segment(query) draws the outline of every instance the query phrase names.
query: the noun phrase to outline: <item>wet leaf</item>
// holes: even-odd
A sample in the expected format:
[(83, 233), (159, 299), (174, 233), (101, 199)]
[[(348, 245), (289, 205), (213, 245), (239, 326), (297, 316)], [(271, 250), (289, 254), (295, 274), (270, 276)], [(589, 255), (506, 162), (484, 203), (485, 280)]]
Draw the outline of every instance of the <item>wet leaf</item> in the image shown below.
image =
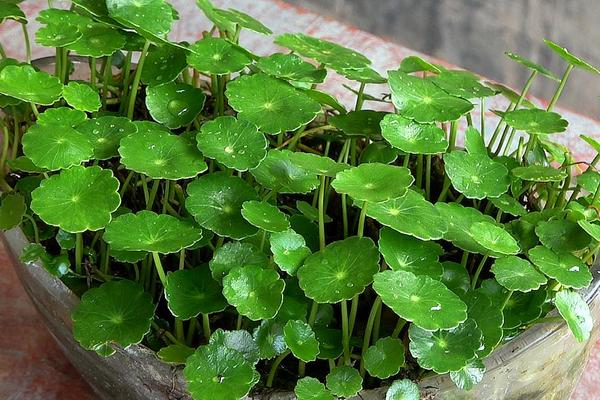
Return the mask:
[(94, 155), (94, 159), (103, 160), (118, 156), (118, 150), (120, 142), (124, 137), (136, 134), (138, 127), (125, 117), (107, 116), (87, 120), (76, 127), (76, 130), (86, 135), (93, 147)]
[(251, 200), (243, 203), (241, 212), (243, 217), (252, 225), (267, 232), (282, 232), (287, 230), (291, 227), (286, 215), (275, 206), (267, 202)]
[(99, 110), (101, 106), (100, 98), (97, 92), (88, 85), (83, 83), (73, 81), (64, 87), (63, 92), (63, 96), (65, 100), (69, 105), (77, 110), (91, 112)]
[(541, 244), (556, 252), (572, 252), (586, 248), (590, 243), (590, 238), (578, 223), (564, 219), (566, 220), (552, 220), (539, 222), (535, 229), (535, 232), (539, 239)]
[(187, 320), (195, 317), (201, 314), (207, 314), (222, 311), (227, 307), (227, 303), (222, 294), (222, 288), (216, 280), (212, 279), (210, 270), (206, 265), (192, 269), (180, 270), (168, 274), (165, 289), (165, 295), (169, 309), (174, 316), (183, 320)]
[(359, 136), (370, 137), (381, 134), (381, 129), (380, 124), (383, 119), (389, 113), (371, 110), (357, 110), (333, 116), (329, 118), (329, 123), (345, 133), (346, 136)]
[(403, 59), (400, 66), (400, 71), (406, 73), (423, 72), (423, 71), (427, 72), (440, 73), (441, 69), (437, 66), (427, 61), (420, 57), (416, 56), (408, 56)]
[(82, 56), (88, 56), (97, 58), (106, 56), (110, 56), (125, 46), (126, 38), (117, 30), (111, 27), (102, 24), (94, 23), (90, 23), (78, 27), (82, 35), (78, 40), (67, 45), (66, 48)]
[(552, 166), (534, 165), (530, 165), (528, 166), (516, 167), (511, 170), (512, 175), (525, 181), (540, 182), (559, 182), (566, 178), (567, 174), (564, 170), (551, 167)]
[(62, 94), (63, 86), (57, 78), (43, 71), (37, 71), (32, 67), (28, 65), (8, 65), (0, 71), (0, 93), (23, 101), (44, 105), (50, 105), (59, 100)]
[(413, 154), (431, 154), (444, 153), (448, 147), (448, 143), (445, 137), (445, 132), (434, 124), (424, 123), (418, 123), (396, 114), (387, 114), (381, 123), (382, 136), (393, 146), (405, 152)]
[(258, 183), (265, 187), (278, 193), (307, 193), (315, 189), (319, 183), (316, 173), (312, 173), (294, 163), (294, 157), (292, 152), (285, 150), (270, 150), (264, 160), (254, 169), (250, 171)]
[(288, 156), (292, 163), (312, 174), (323, 175), (330, 177), (335, 177), (340, 172), (350, 168), (349, 164), (334, 161), (334, 160), (328, 157), (311, 153), (297, 152), (287, 152), (286, 155)]
[(443, 254), (443, 249), (439, 244), (429, 241), (423, 241), (410, 236), (399, 233), (389, 228), (385, 227), (380, 232), (379, 249), (387, 264), (394, 270), (402, 270), (410, 272), (416, 275), (426, 275), (438, 279), (442, 276), (442, 265), (438, 262), (439, 256)]
[(273, 254), (273, 260), (282, 270), (293, 276), (306, 259), (311, 253), (310, 249), (306, 245), (305, 239), (300, 235), (291, 229), (286, 231), (271, 234), (269, 238), (271, 251)]
[(529, 261), (515, 256), (508, 256), (497, 259), (491, 269), (494, 274), (497, 281), (508, 290), (526, 292), (539, 289), (541, 285), (546, 284), (547, 280), (545, 276), (538, 271)]
[(305, 377), (298, 380), (294, 392), (298, 400), (334, 400), (334, 398), (330, 391), (325, 387), (325, 385), (315, 378), (309, 377)]
[(560, 314), (566, 321), (571, 331), (578, 342), (584, 342), (588, 340), (594, 325), (589, 306), (579, 293), (568, 290), (560, 290), (555, 297), (555, 304)]
[(407, 379), (403, 379), (401, 380), (397, 380), (392, 383), (386, 393), (385, 400), (420, 400), (420, 391), (419, 386), (415, 383)]
[(141, 73), (141, 79), (143, 83), (149, 86), (156, 86), (174, 81), (187, 66), (187, 53), (184, 49), (168, 44), (162, 44), (164, 45), (152, 47), (149, 51)]
[(530, 134), (546, 134), (557, 133), (565, 131), (569, 123), (561, 117), (560, 114), (554, 112), (537, 109), (520, 109), (518, 110), (510, 111), (503, 114), (504, 120), (507, 124), (517, 130), (524, 131)]
[(220, 75), (238, 72), (242, 70), (253, 61), (250, 53), (241, 47), (222, 38), (212, 37), (206, 37), (190, 46), (187, 61), (190, 66), (199, 71), (207, 73)]
[(173, 22), (173, 11), (170, 5), (164, 0), (107, 0), (106, 4), (109, 16), (126, 26), (131, 28), (149, 40), (162, 42), (166, 41), (166, 37), (170, 30)]
[(212, 273), (213, 278), (220, 282), (224, 276), (228, 274), (230, 270), (237, 266), (243, 266), (254, 265), (260, 267), (267, 267), (268, 263), (267, 256), (252, 244), (234, 241), (227, 243), (215, 250), (213, 257), (209, 264), (210, 269)]
[(486, 369), (482, 361), (478, 359), (475, 359), (467, 364), (467, 365), (458, 371), (454, 371), (450, 372), (450, 376), (451, 380), (455, 383), (457, 387), (463, 390), (468, 391), (470, 390), (482, 380)]
[(508, 194), (503, 194), (498, 197), (489, 199), (492, 204), (497, 208), (503, 212), (515, 216), (522, 216), (527, 214), (527, 211), (522, 204)]
[(455, 151), (444, 155), (445, 168), (454, 188), (468, 198), (481, 199), (488, 197), (498, 197), (506, 192), (510, 184), (507, 168), (502, 164), (494, 161), (484, 154), (473, 154), (460, 151)]
[(294, 355), (297, 358), (305, 362), (315, 361), (319, 352), (319, 344), (310, 325), (302, 321), (297, 320), (293, 320), (287, 322), (283, 329), (285, 342)]
[(259, 59), (256, 66), (263, 72), (274, 77), (296, 82), (323, 83), (328, 72), (324, 69), (319, 69), (309, 63), (304, 61), (295, 54), (289, 54), (276, 53)]
[(431, 80), (434, 84), (450, 94), (465, 99), (475, 99), (488, 97), (496, 95), (495, 91), (483, 85), (479, 81), (479, 77), (471, 72), (458, 70), (443, 70), (440, 74)]
[(278, 322), (274, 320), (265, 320), (253, 331), (253, 337), (259, 348), (261, 359), (271, 359), (283, 353), (287, 348), (284, 338), (282, 325)]
[(231, 22), (236, 24), (243, 28), (245, 28), (261, 34), (269, 35), (273, 32), (259, 21), (251, 16), (238, 10), (237, 10), (231, 8), (227, 10), (220, 10), (222, 9), (215, 10), (215, 13)]
[(358, 394), (362, 388), (362, 383), (363, 381), (357, 369), (351, 367), (346, 365), (341, 365), (332, 369), (326, 377), (326, 385), (333, 395), (345, 398), (349, 398)]
[(221, 345), (239, 352), (243, 355), (245, 359), (255, 365), (260, 359), (259, 349), (252, 336), (249, 332), (245, 330), (225, 331), (221, 329), (217, 329), (210, 338), (209, 343)]
[(372, 375), (381, 379), (386, 379), (398, 373), (404, 364), (405, 359), (404, 354), (404, 345), (400, 339), (390, 337), (386, 337), (379, 340), (373, 345), (368, 348), (364, 356), (365, 369)]
[(182, 83), (169, 82), (156, 86), (152, 86), (147, 89), (146, 105), (153, 119), (158, 122), (165, 125), (171, 129), (175, 129), (190, 124), (201, 111), (204, 106), (205, 96), (201, 89), (196, 88), (190, 85)]
[(579, 289), (587, 287), (592, 282), (592, 276), (587, 266), (577, 257), (571, 254), (563, 252), (555, 252), (543, 246), (537, 246), (529, 251), (529, 259), (546, 275), (556, 280), (564, 286)]
[(368, 163), (357, 166), (338, 173), (331, 184), (338, 194), (347, 194), (354, 199), (370, 203), (380, 203), (399, 198), (403, 196), (407, 193), (409, 186), (413, 183), (414, 179), (407, 168), (375, 163)]
[(512, 255), (520, 253), (520, 248), (516, 240), (502, 227), (494, 223), (486, 221), (473, 223), (469, 229), (468, 235), (472, 237), (474, 241), (480, 245), (486, 250), (483, 254), (489, 255), (493, 257), (499, 257), (499, 255)]

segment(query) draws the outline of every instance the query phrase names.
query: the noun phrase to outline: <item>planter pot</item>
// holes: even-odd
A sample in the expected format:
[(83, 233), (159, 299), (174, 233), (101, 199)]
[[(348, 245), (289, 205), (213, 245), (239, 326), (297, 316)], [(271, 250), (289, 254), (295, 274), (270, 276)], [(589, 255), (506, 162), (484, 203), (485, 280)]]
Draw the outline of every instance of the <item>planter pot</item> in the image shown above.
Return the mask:
[[(428, 378), (420, 382), (423, 398), (430, 400), (483, 400), (568, 399), (575, 387), (597, 338), (600, 315), (600, 264), (596, 263), (592, 271), (594, 279), (589, 288), (583, 292), (583, 296), (590, 305), (595, 324), (590, 340), (585, 343), (577, 343), (565, 323), (543, 324), (537, 325), (501, 347), (485, 360), (487, 371), (482, 382), (468, 393), (456, 388), (447, 375)], [(19, 263), (18, 256), (28, 241), (19, 228), (4, 233), (2, 237), (18, 276), (51, 333), (69, 360), (102, 399), (152, 400), (188, 399), (181, 370), (162, 363), (152, 351), (142, 345), (132, 346), (126, 349), (115, 347), (117, 351), (113, 356), (105, 358), (84, 349), (73, 339), (71, 313), (79, 300), (60, 280), (49, 274), (40, 265)], [(253, 397), (274, 400), (294, 399), (293, 393), (279, 392), (269, 392)], [(385, 399), (385, 388), (361, 392), (362, 400)]]

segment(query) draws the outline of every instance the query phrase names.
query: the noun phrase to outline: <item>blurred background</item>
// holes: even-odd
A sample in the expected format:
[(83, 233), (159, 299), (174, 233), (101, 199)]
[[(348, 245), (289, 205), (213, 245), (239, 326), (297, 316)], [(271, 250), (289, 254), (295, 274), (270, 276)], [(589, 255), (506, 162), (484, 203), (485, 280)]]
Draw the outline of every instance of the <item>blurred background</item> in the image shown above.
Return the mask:
[[(521, 88), (529, 72), (503, 55), (504, 51), (512, 51), (542, 64), (560, 76), (565, 68), (564, 62), (550, 51), (543, 42), (544, 37), (553, 40), (595, 65), (600, 67), (600, 26), (598, 20), (600, 13), (600, 0), (507, 0), (497, 1), (475, 0), (285, 0), (290, 3), (296, 4), (354, 25), (361, 29), (391, 40), (409, 48), (437, 57), (513, 87)], [(600, 77), (581, 71), (576, 71), (571, 78), (558, 104), (596, 119), (600, 119)], [(536, 96), (550, 98), (555, 88), (555, 83), (547, 79), (536, 79), (532, 92)]]

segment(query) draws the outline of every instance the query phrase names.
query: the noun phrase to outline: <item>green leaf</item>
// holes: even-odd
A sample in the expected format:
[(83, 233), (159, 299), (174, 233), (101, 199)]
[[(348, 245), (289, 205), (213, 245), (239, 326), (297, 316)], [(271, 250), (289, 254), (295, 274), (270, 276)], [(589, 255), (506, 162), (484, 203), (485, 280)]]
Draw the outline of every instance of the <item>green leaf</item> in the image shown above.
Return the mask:
[(106, 56), (110, 56), (125, 46), (126, 41), (126, 37), (117, 30), (111, 27), (97, 23), (89, 23), (78, 27), (82, 35), (78, 40), (67, 45), (65, 47), (81, 56), (86, 56), (98, 58)]
[(255, 125), (247, 121), (240, 121), (231, 116), (222, 116), (210, 121), (204, 123), (196, 137), (198, 147), (205, 156), (216, 160), (227, 167), (242, 171), (255, 168), (266, 157), (268, 144), (264, 134), (260, 132)]
[(529, 324), (537, 319), (542, 315), (544, 302), (546, 302), (547, 292), (543, 290), (532, 291), (525, 293), (515, 291), (506, 304), (503, 311), (504, 317), (503, 329), (512, 329)]
[(417, 400), (421, 399), (419, 386), (415, 383), (407, 379), (403, 379), (401, 380), (397, 380), (392, 383), (386, 393), (385, 400)]
[(330, 185), (340, 194), (347, 194), (356, 200), (371, 203), (380, 203), (399, 198), (405, 195), (412, 184), (414, 180), (408, 168), (376, 163), (368, 163), (357, 166), (338, 173)]
[(256, 125), (263, 131), (270, 134), (276, 134), (282, 132), (292, 131), (312, 121), (321, 110), (321, 105), (305, 94), (291, 86), (287, 82), (261, 73), (252, 75), (241, 76), (227, 85), (226, 95), (232, 108), (238, 112), (238, 118), (250, 121)]
[(556, 220), (542, 221), (536, 226), (535, 231), (540, 240), (541, 244), (559, 253), (566, 252), (572, 252), (586, 248), (590, 243), (590, 237), (578, 224), (572, 221), (566, 219), (564, 220)]
[(287, 348), (284, 338), (283, 329), (280, 323), (274, 320), (265, 320), (253, 331), (253, 337), (259, 348), (261, 359), (271, 359), (285, 352)]
[(283, 329), (285, 342), (294, 355), (297, 358), (305, 362), (315, 361), (319, 352), (319, 344), (310, 325), (302, 321), (296, 320), (292, 320), (287, 322)]
[(161, 348), (157, 353), (157, 357), (163, 362), (168, 364), (172, 364), (176, 365), (185, 364), (188, 357), (194, 354), (195, 349), (181, 344), (174, 344)]
[(510, 184), (507, 168), (501, 163), (494, 161), (484, 154), (472, 154), (461, 151), (455, 151), (444, 155), (445, 170), (449, 177), (454, 188), (468, 198), (481, 199), (488, 197), (497, 197), (506, 192)]
[(489, 255), (493, 257), (499, 257), (499, 255), (512, 255), (520, 253), (520, 248), (516, 240), (502, 227), (495, 223), (484, 221), (473, 223), (469, 229), (468, 235), (472, 237), (474, 241), (480, 245), (486, 250), (483, 254)]
[(328, 157), (311, 153), (297, 152), (286, 152), (286, 154), (292, 163), (299, 167), (304, 169), (310, 173), (320, 175), (324, 175), (330, 177), (335, 177), (340, 172), (350, 168), (349, 164), (334, 161), (334, 160)]
[(412, 321), (415, 325), (427, 330), (448, 329), (456, 327), (467, 319), (467, 306), (460, 298), (438, 281), (426, 276), (418, 276), (406, 271), (393, 271), (387, 270), (377, 274), (374, 279), (373, 288), (380, 296), (383, 302), (401, 317), (408, 321)]
[(461, 296), (470, 290), (470, 276), (465, 266), (461, 265), (461, 264), (449, 261), (445, 261), (441, 263), (443, 271), (440, 281), (449, 289), (457, 295)]
[(577, 184), (581, 186), (585, 190), (590, 193), (595, 193), (595, 192), (600, 184), (600, 173), (597, 172), (589, 169), (577, 177)]
[(107, 9), (111, 17), (122, 24), (133, 29), (140, 34), (149, 40), (154, 41), (166, 41), (166, 37), (170, 30), (173, 22), (173, 10), (169, 4), (163, 0), (106, 0)]
[(113, 248), (121, 250), (155, 252), (163, 254), (175, 253), (192, 246), (202, 238), (201, 231), (197, 226), (188, 221), (180, 220), (173, 216), (166, 214), (157, 214), (151, 211), (141, 211), (135, 214), (129, 213), (121, 215), (114, 219), (106, 228), (103, 238)]
[(276, 53), (259, 59), (256, 66), (263, 72), (274, 77), (296, 82), (321, 83), (325, 80), (327, 73), (326, 69), (319, 69), (309, 63), (304, 61), (295, 54), (289, 54)]
[(423, 368), (432, 370), (439, 374), (460, 370), (468, 364), (470, 360), (474, 358), (475, 354), (481, 343), (482, 334), (474, 320), (468, 319), (463, 323), (454, 328), (448, 330), (430, 331), (421, 328), (414, 324), (409, 327), (409, 334), (410, 342), (409, 347), (411, 354), (416, 358), (419, 365)]
[(400, 66), (400, 71), (408, 74), (416, 72), (430, 72), (438, 74), (442, 71), (438, 66), (427, 61), (420, 57), (416, 56), (408, 56), (403, 59)]
[(443, 70), (439, 75), (431, 79), (434, 84), (450, 94), (468, 100), (488, 97), (496, 95), (495, 91), (481, 84), (477, 75), (467, 71), (455, 70)]
[(439, 244), (429, 241), (423, 241), (397, 232), (389, 228), (385, 227), (380, 230), (379, 249), (387, 264), (394, 270), (401, 270), (410, 272), (416, 275), (426, 275), (438, 279), (442, 276), (442, 265), (438, 262), (439, 256), (443, 254), (443, 249)]
[(283, 301), (283, 293), (285, 284), (276, 271), (270, 268), (264, 268), (253, 265), (234, 267), (223, 279), (223, 294), (229, 303), (235, 307), (240, 314), (245, 316), (254, 321), (273, 318), (277, 313)]
[(580, 68), (589, 72), (597, 74), (600, 74), (600, 71), (595, 67), (590, 64), (586, 61), (574, 55), (565, 48), (547, 39), (544, 39), (545, 44), (553, 51), (557, 54), (564, 60), (575, 67)]
[(9, 230), (21, 224), (23, 217), (27, 210), (24, 197), (17, 193), (9, 193), (1, 198), (0, 209), (0, 229)]
[[(97, 351), (101, 350), (105, 351), (107, 346), (117, 344), (126, 348), (131, 345), (140, 343), (145, 335), (149, 332), (152, 319), (154, 315), (154, 307), (151, 296), (143, 290), (141, 286), (134, 282), (126, 280), (114, 280), (104, 283), (100, 287), (90, 289), (83, 294), (81, 301), (76, 307), (72, 315), (74, 338), (86, 349)], [(101, 355), (108, 355), (114, 353), (114, 349), (108, 349), (108, 354)]]
[(388, 71), (389, 81), (392, 94), (392, 100), (399, 113), (406, 118), (413, 119), (418, 122), (440, 122), (456, 120), (464, 114), (472, 110), (473, 106), (469, 101), (449, 94), (437, 86), (432, 82), (408, 75), (398, 70), (399, 71)]
[(525, 181), (540, 182), (559, 182), (566, 178), (567, 174), (566, 171), (549, 166), (537, 165), (531, 165), (527, 166), (517, 167), (511, 170), (512, 175)]
[(174, 135), (158, 130), (144, 130), (123, 138), (120, 143), (119, 152), (121, 159), (121, 163), (129, 169), (146, 175), (154, 179), (165, 179), (174, 180), (191, 178), (209, 169), (202, 156), (194, 144), (183, 136)]
[(330, 391), (326, 388), (324, 384), (317, 379), (312, 377), (305, 377), (298, 380), (294, 390), (297, 400), (334, 400), (334, 398)]
[(109, 255), (119, 262), (130, 263), (134, 264), (144, 259), (147, 255), (147, 253), (142, 251), (131, 251), (111, 249)]
[(596, 241), (600, 241), (600, 225), (591, 223), (585, 220), (578, 220), (577, 222), (578, 224), (592, 239)]
[[(304, 201), (297, 200), (296, 203), (296, 209), (305, 217), (311, 221), (318, 222), (319, 216), (318, 214), (319, 212), (318, 208), (314, 207), (310, 204)], [(325, 214), (324, 217), (324, 222), (327, 223), (332, 222), (332, 218)]]
[(339, 45), (335, 43), (313, 37), (300, 33), (293, 34), (288, 33), (278, 36), (275, 40), (275, 44), (285, 47), (302, 56), (313, 59), (334, 69), (353, 68), (360, 69), (367, 66), (371, 63), (366, 57), (357, 52)]
[(222, 38), (212, 37), (206, 37), (189, 47), (189, 52), (187, 57), (187, 61), (191, 67), (199, 71), (207, 73), (221, 75), (238, 72), (242, 70), (253, 61), (250, 53), (246, 50)]
[(273, 255), (273, 261), (284, 271), (293, 276), (309, 255), (311, 255), (311, 251), (306, 245), (305, 239), (300, 235), (291, 229), (286, 231), (273, 233), (269, 236), (270, 244), (270, 248)]
[(202, 90), (187, 84), (183, 83), (168, 82), (157, 86), (150, 86), (147, 90), (146, 105), (153, 119), (158, 122), (165, 125), (171, 129), (176, 129), (187, 125), (193, 122), (204, 106), (205, 96)]
[[(315, 328), (316, 337), (319, 342), (320, 352), (318, 358), (324, 360), (331, 359), (335, 359), (341, 356), (343, 352), (343, 347), (342, 343), (343, 335), (341, 330), (323, 327), (331, 323), (333, 316), (333, 308), (329, 305), (321, 305), (315, 323), (316, 326), (322, 325), (319, 327)], [(327, 318), (322, 318), (325, 314)]]
[(383, 119), (389, 113), (371, 110), (356, 110), (330, 117), (328, 122), (343, 132), (348, 136), (358, 136), (371, 137), (381, 134), (381, 129), (380, 124)]
[(8, 65), (0, 71), (0, 93), (23, 101), (44, 105), (51, 105), (60, 99), (63, 90), (63, 86), (59, 79), (43, 71), (37, 71), (29, 65)]
[(35, 32), (35, 39), (36, 43), (42, 46), (54, 48), (65, 47), (78, 41), (83, 35), (77, 26), (71, 26), (67, 30), (63, 25), (56, 23), (51, 23), (41, 27)]
[(483, 138), (480, 132), (476, 129), (472, 127), (467, 127), (465, 134), (465, 148), (469, 154), (477, 154), (488, 155), (488, 150), (486, 146)]
[(582, 262), (580, 258), (568, 253), (557, 253), (543, 246), (537, 246), (529, 251), (529, 259), (546, 275), (556, 280), (564, 286), (579, 289), (587, 287), (592, 282), (592, 276), (587, 266)]
[(220, 282), (222, 278), (228, 274), (230, 270), (237, 266), (251, 266), (266, 267), (268, 264), (267, 256), (252, 244), (234, 241), (227, 243), (215, 250), (212, 260), (208, 263), (214, 279)]
[(560, 314), (566, 321), (571, 331), (578, 342), (584, 342), (589, 339), (594, 326), (593, 318), (588, 305), (578, 292), (567, 290), (560, 290), (555, 297), (555, 304)]
[(373, 281), (373, 276), (379, 269), (379, 254), (372, 240), (365, 237), (351, 237), (330, 244), (322, 250), (309, 256), (297, 272), (300, 286), (308, 297), (319, 303), (334, 303), (351, 299), (356, 295), (362, 293), (367, 286)]
[(75, 233), (87, 231), (96, 231), (105, 227), (111, 220), (111, 214), (120, 206), (120, 197), (118, 193), (119, 182), (113, 175), (112, 171), (95, 166), (89, 167), (78, 167), (70, 168), (43, 180), (39, 187), (32, 192), (31, 209), (47, 224), (59, 227), (68, 232)]
[(63, 92), (63, 97), (69, 105), (78, 110), (92, 112), (99, 110), (101, 106), (100, 98), (97, 92), (88, 85), (73, 81), (64, 87)]
[(387, 82), (387, 79), (383, 77), (375, 70), (369, 67), (365, 66), (358, 68), (349, 68), (339, 67), (332, 64), (332, 68), (341, 75), (350, 80), (351, 80), (367, 84), (383, 84)]
[(372, 375), (381, 379), (386, 379), (398, 373), (404, 364), (405, 359), (404, 354), (404, 345), (400, 339), (390, 337), (386, 337), (378, 340), (373, 346), (368, 348), (364, 356), (365, 369)]
[(168, 274), (165, 289), (165, 295), (169, 309), (174, 316), (183, 320), (187, 320), (196, 317), (201, 313), (208, 314), (222, 311), (227, 307), (227, 303), (222, 294), (222, 289), (218, 282), (212, 279), (210, 270), (207, 266), (184, 270), (179, 270)]
[(156, 86), (174, 81), (187, 66), (187, 53), (184, 49), (165, 43), (164, 45), (152, 47), (149, 51), (141, 73), (141, 81), (148, 86)]
[(468, 317), (476, 322), (483, 335), (482, 345), (477, 351), (477, 356), (482, 359), (490, 354), (499, 344), (503, 337), (503, 332), (504, 316), (501, 307), (507, 295), (505, 293), (501, 299), (492, 301), (491, 297), (486, 294), (482, 288), (463, 294), (462, 299), (468, 307)]
[(384, 138), (393, 146), (405, 152), (413, 154), (431, 154), (444, 153), (448, 147), (448, 143), (445, 137), (445, 132), (434, 124), (422, 123), (418, 123), (396, 114), (387, 114), (381, 123), (381, 132)]
[(128, 119), (124, 117), (107, 116), (87, 120), (75, 128), (86, 136), (93, 146), (94, 158), (100, 160), (105, 160), (119, 155), (118, 149), (120, 144), (121, 139), (127, 136), (133, 136), (138, 130), (137, 126)]
[(522, 216), (527, 214), (525, 207), (514, 198), (507, 194), (503, 194), (498, 197), (489, 199), (492, 204), (497, 208), (503, 212), (515, 216)]
[(351, 367), (346, 365), (341, 365), (332, 369), (326, 377), (326, 385), (333, 395), (345, 398), (349, 398), (358, 394), (362, 388), (362, 384), (363, 380), (357, 369)]
[(450, 372), (450, 376), (451, 380), (455, 383), (457, 387), (463, 390), (468, 391), (470, 390), (482, 380), (485, 372), (486, 368), (483, 362), (479, 359), (475, 359), (467, 364), (467, 365), (458, 371), (454, 371)]
[(264, 160), (254, 169), (250, 171), (258, 183), (263, 186), (278, 193), (307, 193), (313, 190), (319, 185), (319, 181), (315, 173), (313, 173), (295, 164), (293, 153), (286, 150), (270, 150)]
[(495, 262), (491, 269), (497, 281), (508, 290), (526, 292), (539, 289), (541, 285), (546, 284), (547, 280), (545, 276), (538, 271), (529, 261), (515, 256), (499, 257)]
[(537, 109), (520, 109), (507, 112), (503, 114), (505, 123), (517, 130), (524, 131), (530, 134), (548, 134), (561, 132), (565, 131), (569, 123), (561, 117), (558, 113)]
[(363, 150), (360, 155), (360, 163), (377, 163), (390, 164), (394, 163), (397, 159), (399, 155), (400, 151), (394, 148), (384, 141), (375, 141), (368, 144)]
[(282, 232), (287, 230), (291, 227), (286, 215), (275, 206), (265, 201), (250, 200), (243, 203), (241, 212), (243, 217), (252, 225), (267, 232)]
[(417, 238), (423, 240), (436, 240), (441, 238), (445, 233), (447, 229), (446, 222), (434, 206), (423, 198), (423, 196), (412, 190), (408, 190), (405, 196), (400, 198), (381, 203), (369, 204), (366, 214), (380, 223), (397, 231)]
[(255, 189), (239, 177), (229, 176), (226, 172), (209, 174), (199, 178), (187, 186), (188, 197), (185, 203), (185, 207), (201, 226), (223, 236), (240, 239), (254, 235), (258, 230), (244, 219), (241, 213), (242, 204), (246, 201), (259, 199)]
[(346, 108), (333, 96), (325, 92), (313, 89), (304, 89), (303, 92), (308, 96), (322, 105), (327, 106), (334, 110), (338, 111), (340, 113), (347, 113)]
[(231, 22), (236, 24), (242, 28), (245, 28), (261, 34), (268, 35), (272, 34), (271, 30), (260, 22), (251, 16), (240, 11), (231, 8), (227, 10), (215, 9), (216, 14), (226, 19)]
[(56, 108), (49, 108), (39, 115), (37, 119), (37, 124), (42, 125), (77, 127), (87, 121), (87, 115), (82, 111), (73, 109), (66, 107), (60, 107)]
[(251, 362), (247, 361), (241, 353), (235, 350), (216, 343), (212, 343), (197, 348), (194, 354), (187, 359), (183, 373), (187, 383), (188, 389), (193, 398), (198, 399), (210, 398), (216, 400), (238, 400), (246, 396), (256, 382), (255, 371)]
[(560, 80), (554, 74), (554, 73), (549, 70), (541, 65), (530, 60), (518, 54), (510, 52), (504, 52), (508, 57), (514, 61), (515, 61), (529, 69), (538, 73), (552, 80), (556, 81)]
[(48, 254), (43, 246), (37, 243), (28, 243), (22, 250), (19, 259), (22, 262), (27, 264), (35, 262), (39, 260), (46, 271), (52, 275), (60, 278), (69, 273), (70, 267), (70, 262), (68, 256), (62, 254), (58, 256), (53, 257)]
[(260, 359), (259, 349), (252, 336), (249, 332), (245, 330), (225, 331), (221, 329), (217, 329), (211, 336), (209, 342), (211, 344), (216, 344), (224, 346), (237, 351), (243, 355), (245, 359), (255, 365)]
[(0, 23), (4, 22), (6, 19), (10, 19), (24, 23), (28, 22), (26, 16), (23, 12), (18, 5), (16, 1), (10, 2), (12, 1), (8, 1), (0, 3)]

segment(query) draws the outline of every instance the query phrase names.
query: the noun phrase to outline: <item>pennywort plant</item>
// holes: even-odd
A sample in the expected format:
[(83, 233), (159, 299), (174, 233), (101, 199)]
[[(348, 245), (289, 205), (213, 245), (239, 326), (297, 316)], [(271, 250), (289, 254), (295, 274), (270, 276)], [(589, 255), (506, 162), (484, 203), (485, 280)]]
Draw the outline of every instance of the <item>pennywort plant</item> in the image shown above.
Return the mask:
[[(600, 71), (551, 41), (545, 43), (566, 62), (561, 79), (540, 65), (510, 52), (507, 56), (530, 70), (530, 76), (520, 94), (500, 84), (484, 84), (470, 72), (451, 70), (412, 56), (382, 77), (366, 57), (342, 46), (299, 33), (275, 37), (283, 52), (260, 56), (240, 46), (238, 38), (248, 30), (268, 36), (272, 30), (242, 11), (218, 9), (206, 0), (196, 1), (213, 25), (196, 43), (172, 42), (166, 37), (179, 14), (165, 0), (74, 0), (70, 10), (50, 8), (40, 13), (36, 42), (55, 49), (54, 70), (44, 70), (40, 64), (9, 59), (1, 51), (0, 74), (2, 149), (0, 163), (0, 225), (4, 230), (20, 226), (31, 241), (20, 256), (24, 262), (37, 261), (82, 297), (73, 315), (74, 337), (85, 348), (109, 357), (117, 347), (144, 343), (165, 363), (181, 365), (192, 398), (234, 400), (269, 387), (292, 390), (300, 400), (348, 398), (365, 389), (389, 384), (388, 399), (418, 399), (415, 381), (430, 372), (449, 375), (458, 386), (467, 390), (483, 379), (484, 360), (498, 347), (536, 323), (555, 323), (554, 307), (580, 342), (589, 339), (592, 323), (588, 306), (578, 291), (593, 280), (589, 268), (600, 245), (598, 154), (577, 179), (573, 178), (583, 165), (551, 137), (566, 130), (567, 122), (553, 109), (573, 69)], [(320, 87), (329, 73), (344, 76), (357, 101), (350, 110)], [(545, 110), (525, 99), (537, 77), (557, 81), (557, 90)], [(485, 117), (485, 99), (502, 95), (507, 106), (475, 126), (470, 114), (478, 107)], [(27, 24), (17, 1), (0, 2), (0, 17)], [(366, 86), (385, 93), (380, 98), (366, 93)], [(600, 142), (581, 136), (598, 153)], [(457, 145), (457, 137), (464, 137), (464, 148)]]

